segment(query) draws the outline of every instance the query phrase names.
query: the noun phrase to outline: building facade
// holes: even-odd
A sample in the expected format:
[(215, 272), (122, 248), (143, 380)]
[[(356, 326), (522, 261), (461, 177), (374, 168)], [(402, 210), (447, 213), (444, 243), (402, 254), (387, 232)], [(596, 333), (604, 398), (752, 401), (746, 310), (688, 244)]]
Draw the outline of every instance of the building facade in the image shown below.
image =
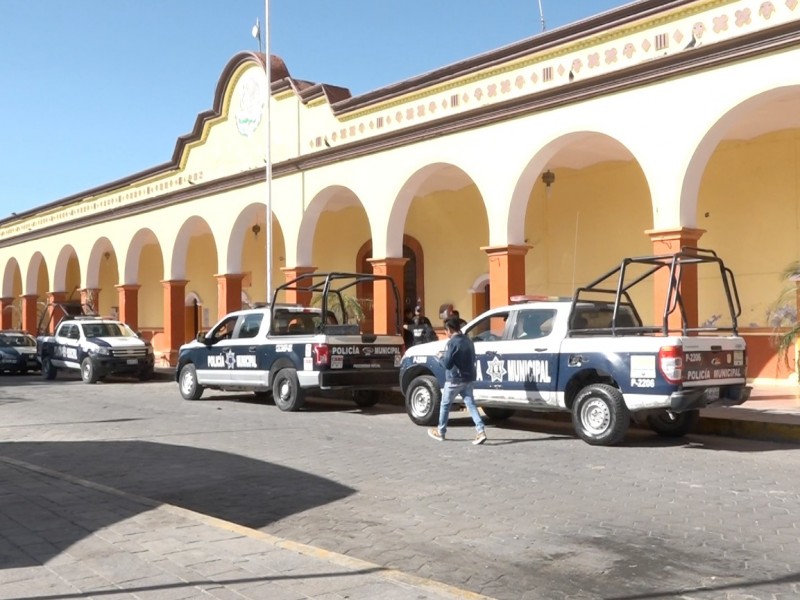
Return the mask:
[[(268, 271), (274, 284), (308, 271), (366, 271), (391, 275), (401, 288), (403, 309), (420, 303), (435, 323), (440, 307), (452, 305), (468, 318), (517, 294), (566, 295), (629, 256), (669, 253), (687, 245), (714, 249), (735, 272), (743, 311), (739, 323), (750, 349), (750, 376), (782, 379), (790, 376), (771, 343), (777, 314), (796, 320), (795, 296), (776, 313), (776, 302), (783, 292), (780, 274), (800, 253), (800, 0), (644, 0), (354, 98), (345, 88), (295, 79), (279, 57), (271, 57), (269, 87), (263, 54), (243, 53), (233, 57), (220, 76), (211, 109), (197, 116), (193, 130), (178, 140), (171, 160), (145, 171), (0, 220), (1, 326), (34, 330), (48, 302), (81, 298), (103, 314), (115, 314), (152, 339), (161, 364), (173, 364), (179, 345), (244, 303), (266, 302)], [(725, 299), (700, 276), (683, 282), (691, 320), (699, 324), (724, 321)], [(392, 329), (396, 307), (384, 283), (356, 293), (369, 314), (365, 327), (384, 332)], [(663, 308), (663, 278), (638, 299), (652, 318)], [(265, 221), (267, 130), (271, 163), (271, 223)], [(271, 244), (272, 266), (267, 270), (267, 244)]]

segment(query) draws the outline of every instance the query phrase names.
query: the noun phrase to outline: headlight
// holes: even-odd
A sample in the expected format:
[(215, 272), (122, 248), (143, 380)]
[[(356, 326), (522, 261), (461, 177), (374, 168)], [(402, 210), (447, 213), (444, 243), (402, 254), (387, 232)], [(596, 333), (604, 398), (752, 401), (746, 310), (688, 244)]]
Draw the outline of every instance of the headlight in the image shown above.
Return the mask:
[(97, 346), (99, 347), (89, 348), (88, 353), (93, 354), (107, 356), (111, 354), (111, 349), (107, 347), (101, 346)]
[(150, 356), (154, 354), (153, 346), (149, 345), (147, 346), (146, 347), (146, 352), (148, 356)]

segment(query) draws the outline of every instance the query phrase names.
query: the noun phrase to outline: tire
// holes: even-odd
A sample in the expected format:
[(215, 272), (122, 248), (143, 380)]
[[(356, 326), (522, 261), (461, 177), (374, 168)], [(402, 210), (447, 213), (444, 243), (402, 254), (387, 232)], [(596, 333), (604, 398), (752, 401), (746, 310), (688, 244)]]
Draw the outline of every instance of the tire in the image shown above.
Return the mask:
[(515, 411), (512, 409), (507, 409), (503, 408), (482, 406), (481, 408), (484, 413), (486, 417), (493, 421), (502, 421), (506, 420), (510, 418), (514, 415)]
[(83, 382), (89, 384), (94, 384), (98, 381), (98, 376), (94, 366), (90, 357), (85, 357), (81, 363), (81, 367), (80, 371)]
[(606, 446), (620, 443), (624, 439), (630, 424), (630, 415), (621, 392), (615, 387), (604, 384), (591, 384), (580, 391), (574, 401), (572, 408), (572, 420), (575, 431), (580, 438), (591, 445), (602, 445)]
[(53, 365), (50, 357), (43, 357), (42, 360), (41, 371), (42, 375), (45, 380), (55, 380), (57, 373), (57, 368)]
[(440, 405), (442, 396), (438, 381), (434, 376), (424, 375), (413, 379), (405, 393), (405, 403), (407, 414), (416, 425), (432, 426), (438, 423)]
[(139, 381), (149, 381), (153, 379), (154, 375), (154, 367), (149, 367), (139, 372), (138, 377)]
[(694, 410), (681, 413), (674, 413), (665, 410), (647, 417), (647, 423), (650, 428), (660, 436), (677, 438), (682, 437), (693, 430), (699, 419), (699, 410)]
[(352, 398), (356, 405), (361, 408), (367, 408), (375, 406), (379, 401), (379, 393), (375, 390), (357, 390), (353, 392)]
[(254, 392), (254, 396), (258, 402), (267, 403), (271, 403), (272, 399), (272, 392), (270, 391), (259, 390)]
[(179, 381), (179, 389), (182, 397), (186, 400), (198, 400), (201, 396), (205, 388), (198, 384), (196, 370), (194, 364), (187, 364), (180, 370)]
[(305, 398), (305, 393), (300, 386), (299, 382), (295, 369), (291, 368), (284, 368), (276, 373), (273, 380), (273, 398), (276, 405), (281, 410), (287, 412), (295, 412), (300, 410), (304, 404)]

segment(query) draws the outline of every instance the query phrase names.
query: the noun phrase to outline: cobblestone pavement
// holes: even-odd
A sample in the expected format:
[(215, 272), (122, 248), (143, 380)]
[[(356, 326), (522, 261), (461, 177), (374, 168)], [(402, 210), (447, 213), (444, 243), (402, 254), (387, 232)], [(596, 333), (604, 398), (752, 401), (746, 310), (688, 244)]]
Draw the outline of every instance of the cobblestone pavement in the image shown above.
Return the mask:
[[(227, 547), (236, 545), (225, 537), (233, 531), (249, 545), (257, 538), (242, 534), (246, 528), (318, 549), (321, 556), (359, 559), (365, 577), (377, 577), (371, 567), (449, 586), (441, 594), (458, 589), (499, 599), (776, 599), (800, 597), (800, 445), (695, 435), (679, 441), (661, 439), (647, 432), (633, 431), (623, 447), (594, 448), (573, 437), (568, 424), (517, 419), (486, 429), (490, 440), (482, 447), (469, 444), (474, 432), (465, 413), (456, 413), (445, 444), (432, 441), (395, 404), (362, 411), (345, 402), (317, 401), (300, 413), (281, 413), (276, 407), (251, 401), (251, 396), (207, 392), (200, 402), (182, 401), (173, 382), (138, 384), (116, 382), (87, 386), (75, 380), (47, 382), (19, 376), (0, 386), (0, 478), (20, 471), (19, 462), (76, 479), (121, 492), (117, 502), (90, 498), (78, 502), (99, 502), (95, 520), (32, 556), (32, 563), (0, 568), (0, 598), (15, 597), (5, 591), (22, 568), (51, 573), (73, 548), (96, 541), (120, 523), (152, 514), (131, 508), (129, 495), (152, 499), (157, 522), (170, 505), (231, 524), (214, 529)], [(7, 529), (34, 527), (24, 519), (26, 502), (5, 498), (0, 490), (0, 539), (9, 544)], [(309, 581), (294, 581), (291, 598), (357, 598), (340, 588), (314, 589)], [(270, 551), (256, 561), (265, 569), (239, 573), (242, 580), (284, 572), (279, 560), (270, 565)], [(366, 597), (433, 598), (437, 588), (425, 586)], [(147, 543), (176, 551), (174, 537), (154, 525)], [(159, 597), (185, 597), (186, 588), (164, 586)], [(397, 581), (386, 577), (374, 579), (380, 586)], [(247, 581), (241, 585), (266, 585), (274, 581)]]

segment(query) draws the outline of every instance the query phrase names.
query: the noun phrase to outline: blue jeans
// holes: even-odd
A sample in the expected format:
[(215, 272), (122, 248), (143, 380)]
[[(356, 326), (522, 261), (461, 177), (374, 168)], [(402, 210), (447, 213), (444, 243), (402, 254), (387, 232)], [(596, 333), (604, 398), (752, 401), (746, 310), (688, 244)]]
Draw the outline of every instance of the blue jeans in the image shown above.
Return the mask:
[(446, 433), (451, 405), (457, 396), (461, 396), (469, 412), (478, 433), (484, 431), (484, 424), (474, 402), (473, 393), (473, 383), (456, 383), (446, 382), (443, 389), (440, 410), (438, 430), (443, 437)]

